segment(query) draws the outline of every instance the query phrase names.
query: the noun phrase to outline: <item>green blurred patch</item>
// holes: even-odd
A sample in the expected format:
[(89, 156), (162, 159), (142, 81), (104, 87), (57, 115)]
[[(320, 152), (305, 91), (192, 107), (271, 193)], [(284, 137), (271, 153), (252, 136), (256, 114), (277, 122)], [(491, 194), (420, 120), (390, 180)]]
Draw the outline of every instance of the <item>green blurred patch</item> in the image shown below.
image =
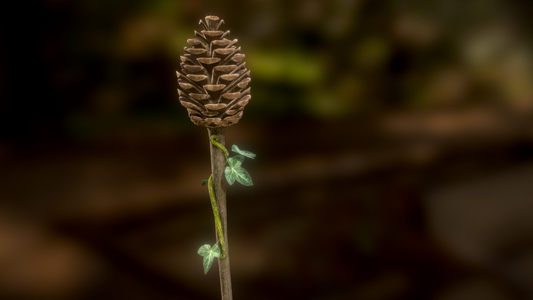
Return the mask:
[(357, 65), (373, 69), (381, 68), (387, 61), (391, 55), (392, 49), (390, 44), (386, 38), (378, 36), (371, 36), (358, 43), (354, 48), (352, 60)]
[(282, 81), (287, 84), (306, 85), (316, 83), (322, 80), (325, 69), (324, 64), (316, 57), (310, 55), (302, 51), (295, 50), (284, 52), (263, 52), (259, 49), (246, 52), (248, 69), (252, 70), (253, 78), (266, 81), (277, 82)]
[(358, 111), (364, 103), (366, 99), (365, 93), (366, 93), (364, 80), (360, 77), (351, 75), (353, 76), (341, 76), (338, 82), (314, 89), (310, 93), (309, 97), (306, 98), (302, 104), (303, 107), (306, 112), (314, 117), (326, 119), (349, 117)]

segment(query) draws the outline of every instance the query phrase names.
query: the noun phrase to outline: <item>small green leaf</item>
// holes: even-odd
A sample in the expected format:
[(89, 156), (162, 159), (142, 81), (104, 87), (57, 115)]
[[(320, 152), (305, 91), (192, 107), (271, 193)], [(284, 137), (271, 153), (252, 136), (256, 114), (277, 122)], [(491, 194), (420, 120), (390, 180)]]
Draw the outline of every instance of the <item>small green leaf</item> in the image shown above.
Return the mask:
[(253, 182), (250, 175), (249, 174), (245, 169), (240, 166), (238, 166), (233, 169), (235, 173), (236, 179), (238, 182), (246, 186), (252, 186), (253, 184)]
[(209, 178), (205, 178), (203, 179), (202, 180), (202, 186), (204, 186), (208, 184), (208, 182)]
[(220, 257), (221, 251), (218, 245), (216, 244), (211, 248), (213, 249), (211, 249), (215, 257)]
[(243, 161), (244, 161), (245, 157), (241, 155), (237, 155), (228, 159), (228, 165), (225, 169), (225, 175), (227, 182), (231, 185), (236, 181), (246, 186), (250, 186), (254, 184), (253, 183), (251, 177), (247, 171), (241, 166)]
[(209, 251), (211, 251), (211, 246), (208, 244), (206, 244), (202, 246), (198, 249), (198, 254), (202, 256), (205, 256), (209, 254)]
[(205, 244), (199, 248), (198, 253), (199, 255), (203, 256), (203, 261), (204, 275), (208, 272), (212, 265), (215, 257), (220, 257), (220, 251), (219, 246), (215, 244), (211, 249), (211, 245)]
[(236, 179), (236, 175), (232, 168), (229, 166), (228, 165), (225, 169), (225, 173), (226, 181), (229, 183), (227, 184), (233, 185)]
[(249, 151), (239, 149), (237, 145), (233, 145), (232, 147), (232, 151), (249, 158), (254, 159), (256, 156), (257, 155)]
[(232, 167), (236, 167), (242, 165), (242, 164), (245, 159), (245, 157), (241, 155), (235, 155), (237, 156), (230, 157), (228, 160), (228, 165)]
[(225, 175), (227, 182), (231, 185), (234, 183), (237, 178), (237, 174), (235, 170), (235, 168), (237, 168), (241, 167), (243, 161), (244, 161), (245, 157), (241, 155), (236, 155), (238, 156), (230, 157), (227, 162), (228, 164), (225, 169)]
[(203, 262), (204, 274), (207, 274), (212, 265), (214, 260), (214, 256), (213, 255), (203, 256)]

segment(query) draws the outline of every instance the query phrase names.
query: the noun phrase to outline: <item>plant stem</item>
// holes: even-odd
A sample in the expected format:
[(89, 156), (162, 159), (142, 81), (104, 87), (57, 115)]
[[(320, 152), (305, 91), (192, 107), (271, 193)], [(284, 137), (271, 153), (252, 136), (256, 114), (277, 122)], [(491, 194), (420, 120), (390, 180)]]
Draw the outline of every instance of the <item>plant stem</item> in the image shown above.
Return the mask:
[[(212, 185), (214, 192), (222, 225), (224, 237), (219, 237), (219, 240), (225, 240), (225, 258), (219, 257), (219, 272), (221, 288), (221, 296), (222, 300), (232, 300), (232, 293), (230, 269), (229, 251), (227, 229), (227, 217), (226, 194), (224, 178), (224, 172), (226, 164), (226, 158), (225, 153), (214, 144), (210, 142), (211, 165), (212, 173)], [(213, 136), (220, 145), (225, 146), (225, 128), (217, 128), (213, 129), (209, 128), (208, 131), (210, 141), (211, 141)], [(218, 230), (216, 230), (218, 236)]]

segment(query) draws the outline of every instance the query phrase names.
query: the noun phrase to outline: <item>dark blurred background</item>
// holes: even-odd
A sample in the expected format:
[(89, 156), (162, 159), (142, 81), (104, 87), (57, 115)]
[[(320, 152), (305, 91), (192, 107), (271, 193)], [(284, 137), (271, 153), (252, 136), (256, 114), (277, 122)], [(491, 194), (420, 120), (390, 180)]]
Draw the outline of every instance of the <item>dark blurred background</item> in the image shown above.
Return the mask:
[(204, 277), (198, 246), (215, 241), (213, 218), (206, 189), (200, 182), (210, 173), (207, 131), (192, 124), (177, 100), (176, 74), (187, 38), (193, 38), (199, 20), (207, 15), (219, 15), (242, 47), (252, 79), (252, 98), (240, 123), (226, 130), (226, 142), (257, 153), (257, 159), (244, 162), (255, 182), (254, 187), (228, 186), (229, 238), (235, 299), (347, 299), (370, 300), (407, 299), (533, 299), (533, 100), (532, 3), (525, 1), (484, 0), (396, 1), (356, 0), (142, 1), (44, 0), (5, 2), (0, 12), (0, 299), (162, 299), (220, 299), (217, 265)]

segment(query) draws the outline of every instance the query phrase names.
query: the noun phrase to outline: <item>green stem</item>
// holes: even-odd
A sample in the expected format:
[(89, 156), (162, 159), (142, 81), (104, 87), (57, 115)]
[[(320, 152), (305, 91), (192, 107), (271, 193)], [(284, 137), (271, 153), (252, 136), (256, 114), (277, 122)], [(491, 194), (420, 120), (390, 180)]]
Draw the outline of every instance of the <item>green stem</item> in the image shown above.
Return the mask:
[(223, 231), (219, 211), (217, 205), (214, 189), (212, 180), (212, 176), (210, 176), (208, 180), (208, 186), (209, 194), (213, 211), (215, 220), (216, 227), (218, 234), (222, 252), (220, 258), (224, 259), (226, 255), (226, 249)]

